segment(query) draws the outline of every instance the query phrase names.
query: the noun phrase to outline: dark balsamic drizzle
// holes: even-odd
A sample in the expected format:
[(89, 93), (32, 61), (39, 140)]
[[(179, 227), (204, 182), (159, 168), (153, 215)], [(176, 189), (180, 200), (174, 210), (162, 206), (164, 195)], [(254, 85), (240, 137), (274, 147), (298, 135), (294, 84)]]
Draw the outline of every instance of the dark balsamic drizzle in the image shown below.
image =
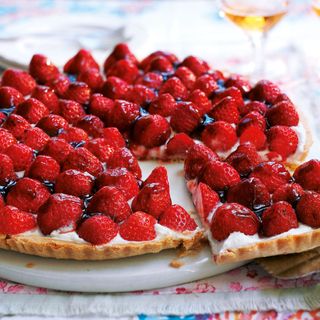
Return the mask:
[(15, 181), (12, 180), (8, 181), (6, 185), (0, 186), (0, 194), (5, 198), (13, 186), (14, 187), (16, 185), (16, 181)]
[(55, 184), (53, 182), (49, 181), (43, 181), (43, 183), (42, 181), (43, 185), (47, 187), (51, 194), (54, 194), (55, 192)]
[(76, 149), (81, 147), (85, 145), (86, 142), (84, 141), (77, 142), (77, 141), (75, 142), (71, 142), (70, 145), (74, 148)]

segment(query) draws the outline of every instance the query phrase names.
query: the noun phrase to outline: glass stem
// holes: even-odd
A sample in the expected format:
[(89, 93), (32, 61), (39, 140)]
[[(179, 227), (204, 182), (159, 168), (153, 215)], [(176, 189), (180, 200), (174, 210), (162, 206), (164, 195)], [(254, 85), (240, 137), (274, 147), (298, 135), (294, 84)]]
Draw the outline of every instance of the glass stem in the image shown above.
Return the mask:
[(264, 77), (265, 73), (265, 46), (267, 37), (267, 33), (265, 32), (250, 32), (248, 35), (252, 46), (253, 54), (253, 61), (254, 63), (253, 74), (252, 76), (254, 80), (260, 80)]

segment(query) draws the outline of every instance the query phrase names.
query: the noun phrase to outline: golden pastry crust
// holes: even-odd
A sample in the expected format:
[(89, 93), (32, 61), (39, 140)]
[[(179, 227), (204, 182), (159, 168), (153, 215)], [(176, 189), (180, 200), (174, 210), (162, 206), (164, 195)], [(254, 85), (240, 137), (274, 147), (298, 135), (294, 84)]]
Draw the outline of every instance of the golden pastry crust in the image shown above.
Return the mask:
[(195, 245), (203, 236), (203, 231), (198, 231), (191, 237), (187, 239), (182, 237), (177, 239), (167, 236), (159, 240), (142, 242), (131, 242), (120, 244), (115, 244), (99, 246), (95, 246), (88, 243), (78, 243), (54, 239), (43, 236), (28, 236), (18, 235), (12, 236), (0, 235), (0, 249), (10, 250), (22, 253), (44, 257), (60, 259), (87, 260), (102, 260), (115, 259), (151, 253), (157, 253), (165, 249), (175, 248), (182, 246), (188, 249)]

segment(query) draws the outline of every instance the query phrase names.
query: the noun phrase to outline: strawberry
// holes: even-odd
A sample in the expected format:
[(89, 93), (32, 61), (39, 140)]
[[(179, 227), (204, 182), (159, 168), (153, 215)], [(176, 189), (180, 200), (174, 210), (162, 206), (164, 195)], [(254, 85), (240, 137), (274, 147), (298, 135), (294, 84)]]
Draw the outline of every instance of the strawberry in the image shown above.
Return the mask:
[(193, 179), (199, 176), (204, 168), (208, 162), (213, 161), (219, 160), (219, 158), (217, 154), (206, 146), (199, 144), (194, 144), (194, 146), (190, 148), (190, 149), (184, 163), (184, 166), (185, 176), (187, 180)]
[(48, 115), (49, 115), (49, 110), (43, 103), (38, 100), (34, 98), (29, 98), (23, 102), (17, 107), (16, 112), (19, 116), (20, 115), (25, 118), (28, 122), (32, 124), (36, 124), (38, 122), (44, 117)]
[(192, 231), (196, 229), (197, 225), (195, 221), (188, 213), (184, 208), (179, 205), (173, 205), (164, 211), (158, 223), (169, 228), (175, 231), (181, 232), (188, 231)]
[(7, 117), (5, 113), (1, 112), (0, 113), (0, 128), (2, 126), (5, 121)]
[(291, 179), (290, 173), (286, 169), (283, 164), (275, 162), (264, 162), (257, 165), (252, 172), (249, 177), (252, 178), (252, 177), (260, 179), (262, 183), (266, 186), (269, 192), (272, 193), (278, 188), (282, 185), (288, 183)]
[(262, 226), (263, 234), (268, 237), (274, 236), (290, 230), (290, 229), (298, 227), (298, 222), (296, 214), (294, 210), (290, 204), (284, 201), (279, 202), (275, 203), (270, 207), (265, 210), (262, 215)]
[(53, 114), (49, 114), (48, 116), (42, 118), (37, 124), (37, 126), (50, 136), (55, 136), (60, 132), (67, 129), (69, 126), (68, 122), (61, 116)]
[(19, 91), (22, 95), (26, 96), (32, 93), (32, 92), (36, 85), (36, 83), (32, 76), (26, 72), (21, 70), (12, 69), (8, 69), (3, 73), (2, 77), (1, 86), (5, 86), (12, 87)]
[(209, 73), (215, 81), (223, 82), (223, 84), (226, 80), (226, 78), (222, 71), (218, 70), (211, 70)]
[(191, 102), (179, 102), (171, 117), (170, 122), (171, 128), (177, 132), (179, 132), (190, 133), (195, 130), (198, 125), (200, 124), (201, 118), (198, 110), (195, 105)]
[(103, 135), (104, 139), (108, 145), (109, 145), (116, 148), (122, 148), (126, 146), (126, 143), (124, 139), (118, 129), (114, 127), (110, 127), (108, 128), (104, 128), (103, 131)]
[(207, 222), (207, 219), (209, 215), (219, 202), (220, 201), (219, 196), (218, 194), (207, 185), (201, 182), (197, 185), (196, 191), (192, 193), (193, 202), (197, 210), (197, 212), (200, 216), (202, 220), (203, 223)]
[(227, 239), (232, 232), (239, 232), (243, 233), (247, 235), (254, 235), (259, 231), (259, 227), (260, 223), (256, 215), (249, 209), (239, 204), (235, 203), (226, 203), (219, 207), (216, 211), (213, 217), (211, 224), (211, 230), (212, 236), (215, 240), (220, 241)]
[(293, 104), (289, 97), (284, 93), (280, 93), (277, 97), (274, 102), (274, 104), (276, 104), (280, 102), (285, 101), (289, 103)]
[(41, 153), (41, 154), (49, 156), (56, 160), (58, 163), (62, 164), (73, 149), (71, 145), (67, 143), (64, 139), (58, 138), (51, 138), (47, 143)]
[(192, 91), (188, 98), (189, 101), (193, 102), (199, 112), (200, 115), (202, 116), (207, 113), (212, 109), (212, 104), (210, 100), (209, 100), (204, 92), (198, 89), (197, 89), (193, 91)]
[(31, 128), (31, 126), (28, 121), (23, 118), (23, 117), (16, 114), (10, 114), (10, 115), (7, 119), (2, 127), (5, 129), (7, 129), (16, 139), (20, 140), (22, 137), (24, 133), (24, 131), (30, 128)]
[(66, 75), (60, 74), (58, 78), (53, 81), (46, 84), (48, 86), (53, 90), (56, 95), (60, 97), (64, 96), (64, 95), (68, 88), (70, 83), (70, 80)]
[(174, 69), (171, 63), (166, 57), (162, 56), (156, 56), (158, 57), (154, 57), (150, 62), (148, 66), (144, 71), (148, 72), (151, 71), (157, 71), (163, 73), (171, 73), (175, 70)]
[(38, 81), (38, 82), (43, 83), (49, 82), (55, 80), (59, 75), (59, 69), (45, 56), (41, 54), (35, 54), (32, 58), (29, 65), (29, 72), (32, 77)]
[(185, 66), (189, 68), (197, 77), (209, 71), (209, 67), (208, 63), (194, 56), (187, 56), (182, 62), (182, 66)]
[(194, 89), (193, 88), (196, 81), (196, 77), (194, 73), (188, 68), (184, 66), (181, 66), (177, 68), (174, 74), (175, 76), (179, 78), (188, 90)]
[(8, 205), (0, 209), (0, 233), (4, 235), (13, 235), (18, 234), (34, 229), (36, 226), (36, 221), (35, 217), (31, 214), (20, 210), (12, 206)]
[(11, 159), (13, 161), (14, 169), (16, 172), (25, 170), (29, 167), (32, 162), (34, 157), (33, 150), (29, 147), (23, 144), (18, 143), (20, 144), (14, 144), (7, 148), (5, 152)]
[(320, 161), (315, 159), (312, 159), (302, 164), (297, 168), (296, 169), (293, 176), (296, 182), (301, 185), (303, 189), (311, 190), (313, 191), (320, 192)]
[(69, 169), (59, 174), (56, 179), (55, 188), (55, 193), (63, 193), (68, 194), (79, 197), (83, 197), (90, 194), (92, 190), (93, 186), (93, 178), (89, 175), (80, 171)]
[(0, 129), (0, 153), (6, 152), (4, 151), (10, 146), (16, 143), (17, 142), (15, 138), (8, 130), (1, 128)]
[(103, 170), (102, 164), (100, 162), (92, 153), (85, 148), (81, 147), (71, 151), (66, 158), (63, 164), (63, 171), (70, 169), (73, 169), (85, 172), (87, 172), (92, 175), (95, 176), (99, 175)]
[(59, 103), (60, 115), (69, 123), (75, 126), (77, 122), (84, 116), (85, 116), (85, 112), (83, 108), (80, 103), (77, 102), (72, 100), (60, 100)]
[(232, 125), (226, 122), (222, 121), (216, 121), (218, 122), (211, 123), (206, 126), (201, 135), (201, 139), (204, 143), (207, 146), (214, 151), (225, 151), (229, 150), (234, 146), (237, 141), (237, 137), (236, 132)]
[(101, 213), (104, 215), (108, 216), (118, 223), (123, 221), (131, 215), (131, 210), (129, 206), (123, 193), (117, 188), (113, 186), (105, 186), (95, 193), (91, 200), (87, 209), (88, 213)]
[(36, 157), (36, 158), (32, 163), (28, 170), (27, 171), (27, 176), (44, 182), (46, 181), (53, 182), (55, 181), (60, 172), (60, 166), (58, 162), (54, 159), (48, 156), (40, 155)]
[(153, 90), (143, 85), (133, 85), (133, 86), (129, 88), (126, 98), (126, 100), (130, 101), (142, 106), (147, 106), (154, 100), (156, 96)]
[(104, 96), (114, 100), (115, 99), (125, 99), (127, 95), (128, 89), (129, 91), (129, 86), (127, 82), (117, 77), (112, 76), (107, 78), (107, 79), (104, 83), (101, 90)]
[(121, 190), (125, 196), (126, 200), (129, 200), (135, 196), (139, 193), (139, 186), (137, 180), (131, 172), (124, 168), (118, 168), (114, 169), (108, 169), (99, 175), (96, 181), (96, 184), (99, 189), (104, 186), (114, 186)]
[(188, 93), (187, 89), (184, 85), (180, 79), (174, 76), (174, 77), (169, 78), (165, 83), (164, 82), (159, 92), (159, 94), (169, 93), (176, 99), (186, 99), (188, 95)]
[(139, 105), (138, 105), (134, 103), (123, 100), (115, 100), (114, 106), (112, 112), (108, 121), (109, 126), (117, 127), (120, 131), (124, 131), (128, 129), (139, 116), (140, 114), (140, 110)]
[(123, 239), (130, 241), (147, 241), (152, 240), (156, 238), (156, 231), (155, 229), (156, 219), (150, 215), (140, 211), (139, 211), (132, 214), (120, 227), (120, 234)]
[(148, 148), (156, 147), (162, 145), (166, 142), (170, 135), (171, 131), (170, 126), (166, 119), (159, 115), (147, 115), (137, 120), (134, 126), (133, 131), (133, 135), (134, 139), (138, 144), (143, 145)]
[(297, 205), (296, 210), (297, 215), (299, 220), (300, 221), (305, 224), (314, 228), (319, 228), (320, 226), (320, 194), (317, 193), (313, 191), (306, 191), (301, 197)]
[(266, 113), (268, 109), (268, 108), (265, 103), (258, 101), (250, 101), (243, 105), (243, 107), (239, 110), (242, 117), (243, 116), (244, 116), (250, 112), (255, 111), (259, 113), (264, 116)]
[(72, 100), (80, 104), (88, 104), (90, 100), (91, 92), (91, 90), (87, 84), (83, 82), (74, 82), (70, 84), (68, 88), (64, 94), (64, 99), (71, 100)]
[(109, 242), (114, 238), (115, 238), (119, 231), (119, 227), (113, 220), (106, 216), (101, 215), (97, 215), (89, 218), (82, 222), (77, 231), (79, 237), (90, 243), (94, 245), (101, 245), (105, 244)]
[(172, 96), (172, 95), (168, 93), (163, 93), (165, 94), (161, 94), (151, 102), (151, 103), (148, 110), (150, 114), (158, 114), (165, 117), (170, 116), (171, 116), (174, 111), (177, 107), (176, 101), (175, 100)]
[(245, 179), (230, 187), (227, 194), (227, 202), (234, 202), (243, 205), (252, 210), (258, 210), (265, 207), (270, 205), (271, 200), (270, 199), (270, 195), (266, 186), (257, 178), (248, 178), (250, 179)]
[(266, 129), (266, 121), (264, 117), (258, 112), (256, 111), (252, 111), (244, 116), (240, 121), (237, 128), (237, 134), (240, 136), (245, 129), (251, 126), (255, 126), (259, 128), (263, 131), (267, 130)]
[(237, 105), (237, 101), (230, 97), (225, 97), (213, 106), (213, 109), (209, 112), (209, 116), (213, 118), (217, 121), (224, 121), (232, 124), (233, 123), (237, 124), (239, 121), (240, 114), (239, 113)]
[(165, 186), (165, 188), (169, 189), (169, 185), (168, 178), (167, 169), (163, 166), (159, 166), (152, 170), (152, 171), (146, 180), (144, 181), (142, 186), (145, 186), (149, 184), (159, 183)]
[(143, 85), (147, 87), (152, 89), (159, 90), (163, 82), (163, 77), (161, 74), (154, 72), (148, 72), (144, 74), (143, 74), (136, 79), (135, 84)]
[(195, 91), (195, 89), (199, 89), (205, 93), (207, 97), (212, 96), (210, 95), (220, 87), (218, 85), (211, 74), (206, 74), (201, 76), (196, 80), (196, 81), (193, 88)]
[(0, 195), (0, 211), (3, 207), (4, 209), (5, 203), (3, 199), (2, 195)]
[(290, 102), (286, 101), (281, 101), (269, 109), (266, 114), (266, 117), (270, 126), (274, 126), (278, 125), (285, 126), (297, 126), (299, 122), (299, 116), (294, 105)]
[(98, 117), (94, 115), (88, 114), (84, 116), (78, 121), (76, 126), (84, 130), (88, 133), (89, 136), (94, 137), (99, 137), (103, 135), (103, 130), (104, 124), (99, 117)]
[(254, 168), (256, 166), (260, 163), (262, 162), (262, 160), (255, 147), (255, 146), (249, 143), (239, 145), (237, 149), (229, 155), (225, 161), (236, 169), (241, 176), (245, 176), (249, 174)]
[(253, 126), (249, 126), (243, 130), (240, 136), (240, 144), (250, 143), (255, 146), (257, 150), (261, 150), (265, 148), (267, 138), (262, 129), (261, 130), (258, 126), (252, 125)]
[(110, 117), (110, 115), (114, 105), (114, 101), (101, 95), (102, 94), (93, 94), (90, 101), (89, 112), (98, 117), (102, 119), (103, 121), (109, 117)]
[(46, 202), (41, 206), (38, 212), (37, 219), (38, 225), (41, 231), (44, 235), (48, 235), (54, 231), (58, 231), (59, 233), (63, 233), (75, 230), (77, 223), (81, 217), (82, 213), (82, 201), (78, 198), (74, 196), (68, 195), (61, 193), (57, 193), (50, 196)]
[(47, 201), (50, 196), (50, 192), (43, 184), (36, 180), (28, 178), (23, 178), (17, 182), (15, 186), (11, 188), (7, 196), (7, 204), (15, 207), (23, 211), (37, 213), (38, 209)]
[(77, 77), (77, 81), (84, 83), (86, 83), (90, 89), (94, 92), (100, 91), (104, 82), (103, 78), (98, 69), (89, 69), (79, 73)]
[(270, 81), (266, 80), (262, 80), (258, 82), (257, 82), (255, 86), (250, 90), (249, 95), (250, 99), (268, 103), (269, 104), (274, 104), (277, 98), (281, 93), (279, 87)]
[(175, 158), (185, 159), (186, 156), (189, 151), (190, 148), (194, 145), (194, 141), (189, 136), (184, 133), (177, 133), (167, 142), (166, 149), (166, 153), (169, 157), (172, 156)]
[(200, 178), (202, 183), (203, 182), (211, 188), (216, 191), (225, 190), (229, 188), (240, 181), (240, 177), (237, 171), (231, 166), (227, 163), (222, 162), (218, 161), (209, 161), (204, 168), (203, 172)]
[(15, 173), (14, 168), (13, 162), (9, 156), (0, 153), (0, 185), (6, 185), (9, 181), (13, 181), (17, 179), (17, 177)]
[(150, 64), (154, 58), (161, 56), (165, 58), (170, 62), (173, 64), (175, 64), (178, 62), (178, 58), (173, 53), (161, 51), (157, 51), (152, 53), (142, 60), (140, 64), (140, 69), (141, 69), (145, 70), (149, 68)]
[(33, 91), (31, 97), (36, 99), (43, 103), (49, 110), (50, 112), (55, 113), (59, 113), (59, 100), (53, 89), (47, 86), (43, 86), (37, 85)]
[(24, 101), (24, 97), (23, 96), (19, 91), (12, 87), (11, 87), (4, 86), (0, 87), (0, 103), (1, 109), (4, 108), (9, 108), (13, 106), (17, 106), (18, 105)]
[(276, 152), (281, 155), (284, 160), (289, 156), (295, 153), (297, 149), (299, 140), (297, 135), (295, 131), (289, 127), (283, 126), (274, 126), (269, 130), (267, 134), (269, 147), (269, 150)]
[(102, 162), (107, 162), (114, 152), (115, 151), (114, 147), (107, 143), (107, 141), (103, 138), (95, 138), (97, 139), (92, 139), (86, 143), (85, 147), (95, 156)]
[(223, 99), (227, 97), (231, 97), (232, 98), (236, 101), (237, 107), (239, 112), (242, 113), (244, 112), (244, 102), (241, 91), (238, 88), (234, 87), (230, 87), (222, 91), (219, 91), (221, 90), (215, 92), (212, 99), (212, 104), (214, 105), (216, 104)]
[(78, 74), (85, 71), (86, 70), (90, 69), (94, 69), (99, 70), (99, 66), (97, 62), (94, 59), (90, 52), (86, 50), (82, 49), (78, 51), (76, 55), (69, 60), (64, 66), (64, 71), (65, 73), (74, 74)]
[(227, 88), (231, 87), (235, 87), (239, 89), (240, 90), (242, 94), (244, 94), (248, 93), (251, 89), (251, 85), (248, 79), (240, 75), (236, 74), (232, 74), (226, 79), (225, 83), (225, 87)]
[(291, 205), (295, 205), (297, 202), (301, 197), (304, 192), (302, 187), (299, 184), (295, 183), (291, 183), (289, 184), (285, 184), (276, 189), (272, 196), (273, 203), (274, 202), (285, 201), (291, 204)]
[(119, 60), (112, 65), (108, 70), (106, 74), (108, 78), (109, 77), (112, 76), (117, 77), (125, 81), (130, 84), (133, 83), (139, 74), (139, 71), (136, 65), (132, 62), (128, 60), (122, 59), (123, 60)]

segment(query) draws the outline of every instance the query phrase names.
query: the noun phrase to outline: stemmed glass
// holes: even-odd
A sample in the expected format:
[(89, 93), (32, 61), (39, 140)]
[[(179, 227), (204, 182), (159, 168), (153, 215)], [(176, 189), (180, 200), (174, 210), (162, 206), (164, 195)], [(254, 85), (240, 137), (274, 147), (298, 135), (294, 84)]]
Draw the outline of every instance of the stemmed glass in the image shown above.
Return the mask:
[(223, 15), (243, 30), (248, 36), (252, 45), (254, 57), (253, 58), (254, 66), (252, 76), (253, 79), (258, 79), (264, 77), (265, 65), (265, 45), (268, 32), (281, 20), (288, 10), (288, 0), (221, 0), (221, 8)]

